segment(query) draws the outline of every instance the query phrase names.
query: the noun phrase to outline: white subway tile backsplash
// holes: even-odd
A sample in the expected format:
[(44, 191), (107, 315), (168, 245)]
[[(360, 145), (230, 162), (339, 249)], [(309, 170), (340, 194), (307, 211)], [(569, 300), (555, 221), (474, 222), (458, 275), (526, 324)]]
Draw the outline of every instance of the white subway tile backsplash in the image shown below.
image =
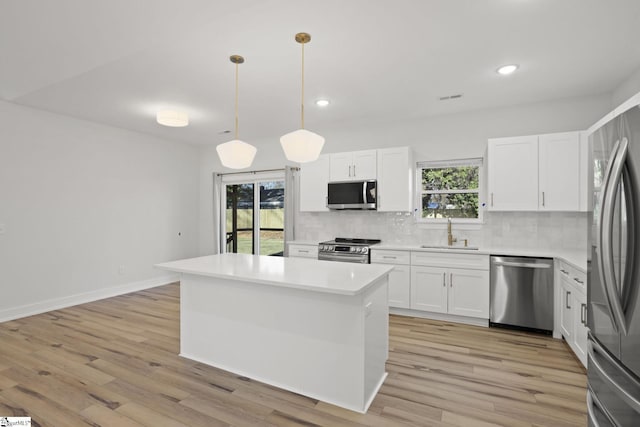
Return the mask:
[[(496, 247), (534, 249), (557, 248), (575, 250), (586, 250), (587, 242), (587, 214), (578, 212), (484, 212), (485, 223), (478, 230), (457, 229), (453, 224), (453, 233), (459, 240), (468, 239), (470, 245), (485, 247)], [(296, 220), (296, 239), (320, 242), (338, 237), (380, 238), (384, 243), (415, 245), (427, 244), (434, 245), (444, 245), (447, 241), (446, 224), (440, 228), (425, 228), (417, 224), (412, 214), (366, 211), (336, 211), (338, 212), (299, 213)]]

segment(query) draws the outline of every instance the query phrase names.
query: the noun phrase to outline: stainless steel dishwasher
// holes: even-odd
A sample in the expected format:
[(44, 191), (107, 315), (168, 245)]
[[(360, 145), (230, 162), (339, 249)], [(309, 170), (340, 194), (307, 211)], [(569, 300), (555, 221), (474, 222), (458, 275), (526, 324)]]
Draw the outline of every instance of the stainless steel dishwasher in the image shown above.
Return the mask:
[(554, 322), (554, 312), (553, 283), (554, 277), (553, 260), (548, 258), (540, 258), (501, 256), (491, 256), (490, 279), (490, 326), (512, 326), (526, 328), (548, 333), (553, 330)]

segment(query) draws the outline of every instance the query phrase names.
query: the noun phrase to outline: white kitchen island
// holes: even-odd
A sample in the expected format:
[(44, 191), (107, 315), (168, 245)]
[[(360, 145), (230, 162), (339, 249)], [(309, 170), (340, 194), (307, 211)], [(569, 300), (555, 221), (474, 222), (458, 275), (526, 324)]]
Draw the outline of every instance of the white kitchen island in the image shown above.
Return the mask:
[(386, 376), (385, 365), (388, 355), (388, 275), (394, 266), (344, 263), (306, 259), (259, 256), (240, 254), (221, 254), (158, 264), (158, 268), (181, 273), (180, 300), (180, 355), (219, 368), (316, 399), (362, 413), (366, 412)]

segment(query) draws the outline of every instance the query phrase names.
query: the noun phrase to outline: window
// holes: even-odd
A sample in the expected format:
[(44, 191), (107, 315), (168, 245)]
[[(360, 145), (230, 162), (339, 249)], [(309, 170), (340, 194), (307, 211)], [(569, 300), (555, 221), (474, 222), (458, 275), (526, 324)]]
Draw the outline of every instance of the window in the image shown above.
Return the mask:
[(418, 193), (420, 212), (419, 220), (425, 222), (437, 222), (448, 218), (458, 219), (462, 222), (481, 222), (481, 212), (479, 198), (479, 194), (482, 159), (477, 159), (466, 159), (446, 161), (422, 162), (417, 163)]

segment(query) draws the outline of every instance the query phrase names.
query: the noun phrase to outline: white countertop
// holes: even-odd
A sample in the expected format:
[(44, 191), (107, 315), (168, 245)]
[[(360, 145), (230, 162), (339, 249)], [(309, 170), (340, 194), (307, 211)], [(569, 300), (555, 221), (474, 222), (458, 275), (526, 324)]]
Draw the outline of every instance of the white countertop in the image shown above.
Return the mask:
[(390, 244), (381, 244), (372, 246), (372, 250), (378, 249), (383, 250), (396, 250), (415, 251), (466, 254), (499, 255), (512, 256), (544, 257), (549, 258), (558, 258), (585, 272), (587, 269), (587, 256), (586, 251), (555, 249), (539, 249), (517, 248), (481, 247), (477, 250), (438, 248), (422, 248), (416, 245)]
[[(477, 250), (438, 248), (422, 248), (418, 245), (402, 244), (391, 244), (381, 243), (371, 247), (372, 249), (387, 250), (419, 251), (430, 252), (469, 254), (496, 255), (517, 256), (544, 257), (561, 259), (586, 273), (587, 269), (587, 255), (586, 251), (559, 249), (539, 249), (517, 248), (485, 247), (481, 247)], [(317, 245), (319, 242), (303, 241), (288, 241), (287, 244)]]
[(351, 295), (356, 295), (362, 292), (393, 269), (393, 266), (387, 265), (357, 264), (314, 260), (316, 259), (292, 258), (226, 253), (163, 263), (154, 265), (157, 268), (182, 273), (252, 282), (261, 284), (334, 294)]

